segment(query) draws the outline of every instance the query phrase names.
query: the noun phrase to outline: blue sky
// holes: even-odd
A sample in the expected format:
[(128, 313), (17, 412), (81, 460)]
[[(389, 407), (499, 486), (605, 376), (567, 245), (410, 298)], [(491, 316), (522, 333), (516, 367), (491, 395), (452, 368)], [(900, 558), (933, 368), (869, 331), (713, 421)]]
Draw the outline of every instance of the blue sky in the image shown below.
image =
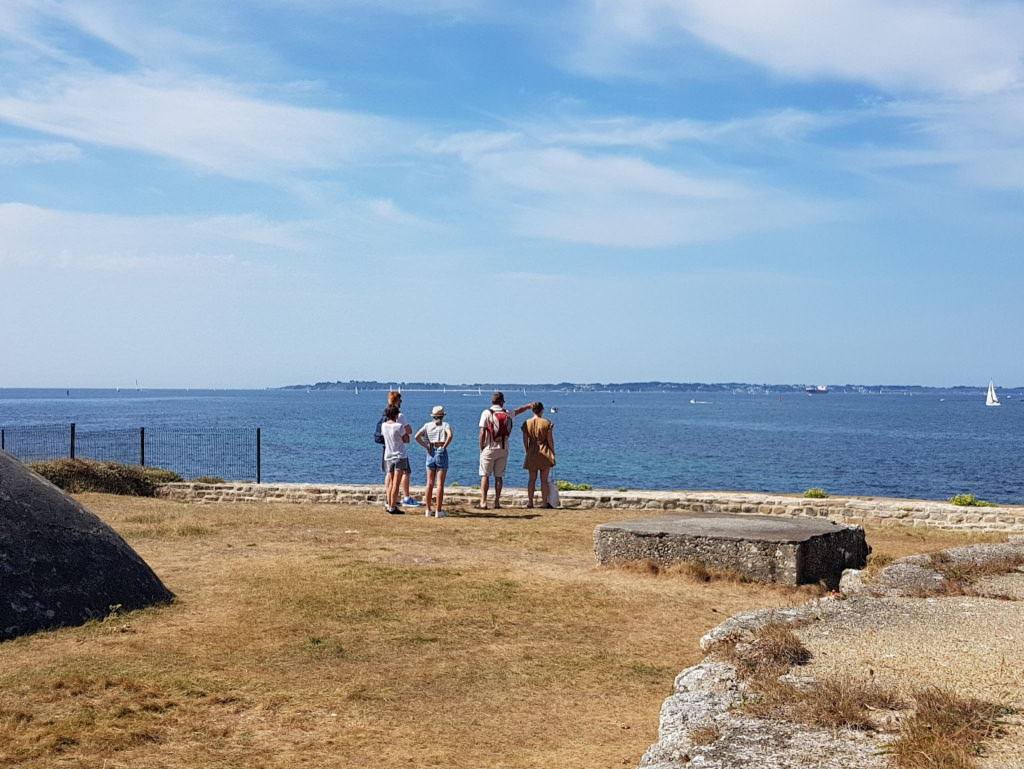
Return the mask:
[(0, 7), (0, 298), (6, 318), (0, 340), (0, 386), (258, 387), (350, 378), (392, 381), (747, 381), (753, 383), (1024, 384), (1022, 285), (1024, 228), (1024, 3), (947, 0), (704, 0), (586, 0), (552, 3), (493, 0), (269, 0), (145, 3), (126, 0), (6, 0)]

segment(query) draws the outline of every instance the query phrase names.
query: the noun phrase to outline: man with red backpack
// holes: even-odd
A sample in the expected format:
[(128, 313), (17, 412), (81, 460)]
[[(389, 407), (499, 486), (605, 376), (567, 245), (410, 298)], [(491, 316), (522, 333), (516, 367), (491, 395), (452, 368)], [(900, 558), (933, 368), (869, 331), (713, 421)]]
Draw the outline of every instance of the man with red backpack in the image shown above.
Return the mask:
[(487, 498), (489, 489), (489, 477), (493, 474), (495, 481), (495, 494), (494, 509), (501, 509), (500, 499), (509, 452), (509, 443), (514, 417), (531, 408), (532, 404), (519, 407), (512, 411), (506, 410), (503, 392), (494, 392), (492, 399), (492, 406), (481, 414), (479, 444), (480, 450), (479, 473), (481, 480), (481, 500), (476, 509), (486, 509)]

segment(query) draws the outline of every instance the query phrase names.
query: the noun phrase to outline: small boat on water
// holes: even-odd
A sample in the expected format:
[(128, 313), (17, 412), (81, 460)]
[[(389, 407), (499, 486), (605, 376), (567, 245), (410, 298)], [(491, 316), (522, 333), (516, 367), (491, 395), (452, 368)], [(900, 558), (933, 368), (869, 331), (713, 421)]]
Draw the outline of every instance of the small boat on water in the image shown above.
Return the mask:
[(828, 394), (828, 387), (825, 385), (820, 385), (816, 386), (808, 386), (805, 391), (809, 395), (815, 395)]
[(996, 394), (994, 386), (994, 381), (990, 379), (986, 399), (986, 406), (1002, 406)]

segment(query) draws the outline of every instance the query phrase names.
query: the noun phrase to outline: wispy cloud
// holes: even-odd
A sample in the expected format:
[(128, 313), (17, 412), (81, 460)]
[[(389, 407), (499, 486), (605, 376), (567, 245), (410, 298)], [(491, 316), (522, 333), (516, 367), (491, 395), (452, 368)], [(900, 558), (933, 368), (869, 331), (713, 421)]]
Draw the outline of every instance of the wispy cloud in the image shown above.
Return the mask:
[[(637, 58), (654, 50), (687, 49), (698, 42), (762, 67), (779, 76), (804, 81), (835, 79), (868, 84), (886, 91), (914, 90), (965, 95), (998, 91), (1018, 84), (1024, 72), (1024, 7), (1010, 2), (971, 3), (964, 0), (948, 0), (938, 3), (927, 0), (832, 0), (779, 0), (768, 5), (757, 0), (710, 3), (699, 0), (590, 0), (577, 51), (572, 60), (579, 68), (597, 73), (637, 72)], [(659, 58), (660, 67), (671, 63)]]
[(362, 163), (402, 145), (402, 129), (397, 123), (375, 116), (304, 108), (268, 102), (241, 94), (224, 83), (206, 79), (184, 81), (157, 76), (126, 76), (96, 74), (60, 77), (0, 96), (0, 120), (47, 134), (176, 159), (196, 168), (241, 179), (267, 179), (315, 169), (337, 168), (355, 160)]
[(922, 99), (894, 101), (876, 109), (875, 116), (903, 127), (901, 134), (888, 143), (852, 149), (840, 153), (841, 160), (849, 169), (896, 174), (925, 170), (946, 175), (950, 182), (962, 187), (1009, 191), (1024, 190), (1024, 90), (1015, 90), (968, 99)]
[(80, 158), (82, 153), (76, 145), (64, 142), (44, 143), (24, 141), (0, 141), (0, 166), (17, 166), (63, 162), (76, 160)]
[(121, 270), (158, 269), (200, 277), (205, 270), (226, 265), (246, 265), (251, 257), (263, 253), (253, 244), (283, 246), (265, 234), (273, 225), (252, 217), (227, 221), (224, 217), (204, 218), (120, 216), (61, 211), (15, 203), (0, 204), (0, 265), (48, 269)]
[(684, 119), (667, 121), (627, 117), (573, 119), (570, 127), (554, 125), (535, 126), (531, 132), (542, 137), (545, 143), (585, 147), (612, 147), (664, 149), (676, 144), (702, 144), (728, 146), (733, 148), (757, 146), (763, 152), (767, 143), (775, 144), (805, 141), (818, 131), (858, 119), (855, 115), (830, 113), (819, 114), (792, 108), (786, 108), (748, 117), (723, 119), (719, 121)]
[(502, 201), (502, 208), (510, 212), (512, 227), (529, 237), (613, 247), (658, 248), (733, 238), (752, 231), (788, 227), (837, 216), (836, 205), (802, 199), (792, 194), (729, 178), (726, 174), (701, 176), (658, 165), (636, 155), (587, 153), (566, 148), (528, 147), (476, 153), (465, 158), (486, 193), (483, 198)]

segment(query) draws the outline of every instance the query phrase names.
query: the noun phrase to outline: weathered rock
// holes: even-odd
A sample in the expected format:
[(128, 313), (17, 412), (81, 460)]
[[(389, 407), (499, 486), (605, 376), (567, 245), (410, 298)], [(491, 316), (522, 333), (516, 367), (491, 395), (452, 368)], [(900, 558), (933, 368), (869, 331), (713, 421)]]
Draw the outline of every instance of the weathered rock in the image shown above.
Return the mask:
[(119, 535), (86, 508), (5, 452), (0, 451), (0, 641), (41, 630), (77, 624), (106, 616), (114, 605), (128, 611), (171, 601), (174, 597), (149, 567)]
[[(866, 594), (878, 596), (910, 596), (926, 594), (941, 587), (945, 579), (941, 564), (936, 562), (930, 553), (903, 557), (880, 570), (873, 580), (868, 580), (863, 571), (849, 569), (842, 574), (839, 590), (846, 595)], [(944, 562), (961, 567), (986, 564), (1007, 559), (1024, 559), (1024, 537), (1010, 537), (1008, 543), (992, 543), (950, 548), (941, 553)]]
[[(894, 738), (892, 734), (843, 728), (825, 729), (780, 719), (760, 719), (747, 716), (741, 706), (747, 687), (733, 667), (710, 656), (677, 676), (674, 694), (664, 701), (659, 722), (659, 741), (644, 754), (638, 769), (745, 769), (752, 766), (761, 769), (834, 769), (887, 767), (886, 747)], [(746, 643), (753, 639), (760, 628), (770, 622), (782, 622), (796, 626), (820, 623), (834, 633), (842, 633), (844, 628), (893, 627), (894, 623), (905, 623), (916, 611), (927, 615), (930, 601), (911, 603), (909, 598), (941, 583), (944, 577), (934, 569), (937, 561), (929, 554), (903, 557), (881, 570), (874, 581), (866, 581), (864, 571), (847, 570), (842, 577), (842, 592), (850, 595), (822, 597), (798, 607), (753, 610), (736, 614), (708, 632), (699, 642), (706, 653), (726, 643)], [(983, 563), (1024, 555), (1024, 537), (1013, 536), (1008, 543), (954, 548), (943, 552), (938, 563)], [(784, 678), (800, 685), (812, 684), (812, 678), (788, 674)], [(999, 592), (1013, 592), (1020, 580), (1000, 588)], [(708, 730), (716, 739), (708, 740)]]
[(831, 587), (837, 586), (843, 569), (864, 567), (869, 550), (862, 527), (841, 525), (822, 519), (781, 519), (777, 517), (690, 513), (629, 520), (599, 525), (595, 531), (595, 553), (599, 563), (647, 560), (666, 566), (691, 561), (699, 561), (708, 567), (730, 569), (758, 581), (797, 584), (825, 581)]
[[(848, 729), (824, 729), (791, 722), (746, 717), (737, 707), (741, 702), (746, 686), (738, 679), (734, 666), (706, 660), (700, 664), (685, 670), (677, 676), (674, 693), (662, 706), (659, 725), (659, 742), (651, 746), (640, 762), (639, 769), (737, 769), (751, 767), (762, 769), (793, 769), (811, 767), (834, 769), (884, 767), (888, 764), (879, 751), (885, 738)], [(712, 731), (718, 738), (694, 740), (692, 736), (700, 729)]]

